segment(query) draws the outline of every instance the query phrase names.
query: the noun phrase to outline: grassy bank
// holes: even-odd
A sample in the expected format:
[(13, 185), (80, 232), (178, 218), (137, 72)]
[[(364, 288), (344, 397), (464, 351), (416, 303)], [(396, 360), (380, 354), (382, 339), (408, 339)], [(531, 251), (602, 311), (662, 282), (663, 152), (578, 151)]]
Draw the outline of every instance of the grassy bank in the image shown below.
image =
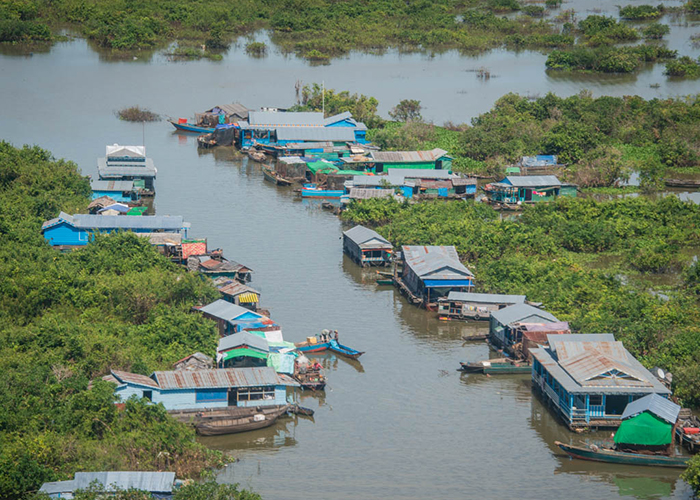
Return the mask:
[[(192, 429), (171, 419), (162, 407), (131, 400), (122, 411), (114, 406), (113, 386), (98, 379), (112, 368), (148, 374), (155, 369), (168, 369), (173, 362), (195, 351), (213, 352), (218, 342), (214, 324), (188, 312), (192, 306), (218, 297), (215, 288), (161, 257), (146, 241), (131, 234), (99, 237), (84, 249), (64, 254), (51, 249), (40, 234), (41, 223), (56, 216), (60, 209), (70, 213), (85, 210), (90, 196), (89, 183), (71, 162), (53, 160), (49, 153), (38, 148), (16, 149), (7, 143), (0, 143), (0, 276), (0, 370), (3, 382), (0, 386), (0, 497), (10, 499), (23, 498), (43, 482), (70, 478), (76, 470), (174, 470), (181, 478), (196, 477), (204, 470), (222, 465), (225, 457), (198, 444)], [(97, 379), (93, 389), (88, 391), (88, 382)]]

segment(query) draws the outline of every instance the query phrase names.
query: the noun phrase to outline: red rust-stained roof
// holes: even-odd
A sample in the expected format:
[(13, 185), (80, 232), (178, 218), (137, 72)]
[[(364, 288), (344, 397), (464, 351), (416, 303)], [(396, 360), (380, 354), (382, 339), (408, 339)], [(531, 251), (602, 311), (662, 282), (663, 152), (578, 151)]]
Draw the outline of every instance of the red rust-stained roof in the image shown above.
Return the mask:
[(165, 371), (153, 372), (162, 390), (210, 388), (249, 387), (280, 385), (289, 385), (281, 380), (272, 367), (260, 367), (258, 368), (240, 368), (218, 369), (191, 371)]
[(154, 380), (147, 376), (122, 371), (112, 370), (111, 373), (115, 378), (123, 383), (129, 383), (157, 388), (158, 384)]
[(229, 280), (222, 285), (218, 285), (218, 288), (221, 293), (226, 295), (235, 296), (239, 295), (243, 293), (253, 293), (260, 296), (260, 292), (247, 285), (246, 285), (234, 280)]

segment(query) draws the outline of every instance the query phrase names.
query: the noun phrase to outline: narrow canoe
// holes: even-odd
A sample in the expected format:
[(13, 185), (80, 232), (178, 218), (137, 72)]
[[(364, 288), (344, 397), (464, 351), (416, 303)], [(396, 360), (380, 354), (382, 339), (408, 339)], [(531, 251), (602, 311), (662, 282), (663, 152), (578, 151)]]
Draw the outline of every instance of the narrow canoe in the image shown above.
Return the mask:
[(344, 194), (344, 190), (330, 190), (315, 188), (311, 188), (303, 187), (301, 190), (301, 194), (303, 198), (340, 198)]
[(650, 455), (622, 452), (596, 447), (588, 447), (568, 445), (555, 440), (555, 444), (572, 457), (578, 459), (620, 464), (681, 468), (685, 468), (690, 457), (676, 456)]
[(308, 342), (302, 342), (300, 343), (296, 343), (295, 345), (298, 351), (306, 353), (311, 353), (325, 351), (330, 347), (330, 343), (326, 342), (322, 343), (309, 344)]
[(365, 352), (358, 351), (343, 345), (332, 339), (329, 345), (329, 349), (334, 352), (350, 358), (355, 359), (359, 358)]
[(273, 405), (260, 407), (233, 407), (195, 411), (173, 411), (169, 413), (178, 420), (193, 425), (197, 433), (204, 436), (223, 435), (250, 431), (270, 426), (281, 416), (289, 411), (289, 405)]
[(665, 179), (664, 182), (667, 187), (684, 188), (691, 188), (695, 189), (700, 188), (700, 180), (686, 179)]
[(188, 123), (180, 123), (173, 121), (169, 121), (176, 129), (180, 131), (196, 133), (201, 134), (206, 133), (210, 133), (214, 132), (214, 128), (203, 127)]
[(461, 362), (460, 370), (467, 373), (501, 374), (507, 374), (530, 373), (532, 369), (531, 366), (525, 363), (520, 363), (508, 361), (495, 360), (491, 361), (487, 360), (482, 362), (469, 363)]

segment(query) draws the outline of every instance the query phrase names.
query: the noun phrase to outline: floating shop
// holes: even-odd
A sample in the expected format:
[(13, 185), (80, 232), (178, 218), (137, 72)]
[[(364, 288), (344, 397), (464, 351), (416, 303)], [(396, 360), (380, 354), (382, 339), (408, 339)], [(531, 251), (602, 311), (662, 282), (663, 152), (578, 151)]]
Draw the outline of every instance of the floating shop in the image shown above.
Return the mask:
[(672, 392), (636, 360), (612, 334), (549, 335), (548, 346), (529, 350), (533, 356), (532, 379), (533, 386), (542, 396), (552, 409), (572, 430), (584, 427), (619, 427), (627, 404), (648, 395), (655, 394), (666, 398)]
[(390, 264), (392, 260), (393, 245), (374, 230), (358, 225), (343, 233), (343, 246), (344, 252), (354, 260), (358, 264), (364, 267), (369, 266), (385, 266)]

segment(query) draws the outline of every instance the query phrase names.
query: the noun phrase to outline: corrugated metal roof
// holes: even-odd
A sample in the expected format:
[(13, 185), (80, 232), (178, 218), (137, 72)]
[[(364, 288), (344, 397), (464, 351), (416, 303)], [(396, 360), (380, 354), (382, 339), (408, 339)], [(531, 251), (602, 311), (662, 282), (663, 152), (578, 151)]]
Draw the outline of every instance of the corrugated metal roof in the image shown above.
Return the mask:
[(52, 225), (57, 221), (63, 221), (77, 228), (90, 230), (91, 229), (142, 229), (178, 231), (184, 228), (185, 224), (182, 216), (146, 216), (132, 217), (80, 214), (70, 215), (60, 211), (59, 217), (46, 222), (42, 225), (42, 230)]
[(501, 183), (505, 182), (517, 187), (538, 187), (561, 186), (561, 183), (557, 177), (553, 175), (544, 175), (540, 176), (507, 176)]
[(348, 111), (346, 111), (326, 118), (325, 119), (323, 124), (327, 126), (344, 120), (351, 119), (352, 119), (352, 113)]
[(133, 181), (127, 180), (111, 180), (107, 181), (95, 180), (91, 180), (91, 189), (94, 191), (105, 191), (126, 192), (133, 191)]
[(393, 189), (384, 189), (370, 188), (371, 189), (356, 188), (354, 187), (350, 189), (349, 196), (350, 199), (363, 199), (380, 198), (384, 198), (391, 197), (394, 193)]
[(634, 386), (638, 387), (651, 386), (645, 377), (629, 365), (627, 356), (625, 352), (617, 353), (618, 358), (604, 354), (597, 349), (598, 343), (585, 343), (587, 350), (564, 359), (558, 357), (559, 365), (580, 385), (586, 387), (596, 386), (629, 387)]
[(520, 163), (524, 166), (529, 167), (544, 166), (557, 165), (557, 155), (538, 155), (534, 156), (523, 156)]
[(242, 345), (246, 345), (253, 347), (262, 351), (269, 352), (269, 344), (267, 340), (256, 335), (246, 332), (242, 332), (220, 338), (217, 351), (222, 352)]
[(593, 385), (582, 386), (558, 363), (551, 347), (552, 338), (569, 337), (574, 335), (563, 335), (549, 335), (548, 339), (550, 343), (550, 347), (545, 347), (530, 349), (531, 355), (536, 358), (567, 392), (574, 394), (647, 394), (652, 392), (659, 394), (670, 394), (670, 391), (657, 380), (635, 358), (630, 355), (629, 360), (630, 366), (638, 373), (644, 375), (645, 379), (650, 381), (650, 386), (641, 386), (637, 385), (623, 386), (617, 385), (613, 386)]
[(295, 126), (324, 127), (324, 117), (322, 112), (278, 112), (256, 111), (249, 111), (248, 123), (252, 126), (263, 126), (271, 128)]
[(570, 331), (569, 323), (565, 321), (557, 321), (559, 322), (545, 323), (524, 323), (518, 324), (518, 329), (519, 329), (525, 332), (541, 333), (552, 332), (559, 332)]
[(217, 287), (221, 293), (234, 297), (241, 294), (246, 293), (253, 293), (259, 296), (262, 294), (258, 291), (247, 285), (243, 284), (238, 281), (225, 278), (218, 278), (215, 282), (217, 285)]
[(147, 376), (128, 372), (115, 370), (111, 370), (111, 374), (118, 380), (123, 383), (130, 383), (145, 386), (154, 387), (158, 388), (158, 384), (154, 380)]
[(635, 416), (646, 411), (650, 412), (673, 425), (676, 423), (681, 407), (668, 399), (656, 394), (650, 394), (628, 404), (622, 414), (622, 420)]
[(378, 233), (373, 230), (360, 225), (358, 225), (342, 233), (347, 237), (359, 245), (375, 248), (392, 248), (392, 244)]
[(123, 490), (133, 489), (155, 493), (171, 493), (175, 482), (175, 472), (110, 471), (105, 472), (76, 472), (74, 480), (44, 483), (39, 491), (47, 494), (68, 493), (86, 489), (96, 482), (103, 486), (103, 491), (112, 492), (118, 489)]
[(78, 489), (75, 485), (75, 481), (71, 480), (63, 481), (49, 482), (43, 483), (40, 489), (39, 488), (39, 493), (44, 493), (48, 495), (62, 494), (63, 497), (66, 493), (71, 493)]
[(240, 116), (244, 119), (247, 119), (249, 114), (250, 110), (240, 103), (236, 102), (231, 104), (218, 105), (206, 111), (205, 113), (214, 113), (217, 108), (222, 110), (228, 116), (232, 115), (236, 115)]
[(304, 164), (308, 163), (302, 158), (297, 156), (286, 156), (284, 157), (278, 157), (278, 159), (277, 160), (286, 164)]
[(495, 319), (503, 325), (508, 325), (515, 322), (524, 320), (532, 316), (537, 316), (547, 321), (554, 322), (559, 321), (555, 316), (548, 312), (527, 304), (516, 304), (491, 313), (491, 317)]
[(111, 161), (108, 163), (106, 158), (97, 158), (98, 174), (101, 179), (125, 176), (144, 177), (156, 177), (157, 171), (152, 159), (146, 157), (146, 161), (137, 163), (133, 162), (125, 162)]
[(256, 368), (235, 368), (187, 371), (160, 371), (154, 373), (162, 390), (209, 388), (250, 387), (282, 385), (288, 385), (278, 377), (274, 369), (270, 367), (258, 367)]
[(355, 129), (350, 127), (285, 127), (281, 128), (275, 128), (276, 132), (277, 140), (284, 141), (322, 141), (345, 142), (355, 140)]
[(448, 300), (452, 301), (471, 302), (494, 304), (515, 304), (522, 303), (526, 300), (526, 295), (515, 295), (493, 294), (478, 293), (456, 292), (453, 291), (448, 294)]
[(106, 146), (106, 157), (131, 158), (144, 158), (146, 154), (145, 146), (128, 146), (120, 145), (116, 144)]
[(148, 238), (150, 244), (155, 245), (169, 245), (176, 246), (182, 244), (182, 235), (179, 233), (135, 233), (136, 235), (141, 237)]
[(476, 178), (475, 178), (454, 177), (451, 179), (454, 186), (475, 185), (478, 183)]
[(471, 277), (474, 275), (460, 261), (456, 250), (454, 246), (403, 246), (402, 249), (406, 265), (412, 269), (416, 275), (422, 279), (428, 278), (432, 280), (449, 280), (462, 279), (466, 276)]
[(427, 151), (383, 151), (371, 152), (370, 155), (374, 161), (385, 163), (410, 163), (433, 162), (443, 157), (448, 156), (445, 150), (438, 148), (434, 148), (433, 150)]
[(199, 311), (203, 312), (219, 319), (227, 321), (233, 320), (244, 314), (248, 313), (256, 316), (261, 319), (263, 316), (240, 306), (221, 299), (219, 299), (214, 302), (200, 308)]

